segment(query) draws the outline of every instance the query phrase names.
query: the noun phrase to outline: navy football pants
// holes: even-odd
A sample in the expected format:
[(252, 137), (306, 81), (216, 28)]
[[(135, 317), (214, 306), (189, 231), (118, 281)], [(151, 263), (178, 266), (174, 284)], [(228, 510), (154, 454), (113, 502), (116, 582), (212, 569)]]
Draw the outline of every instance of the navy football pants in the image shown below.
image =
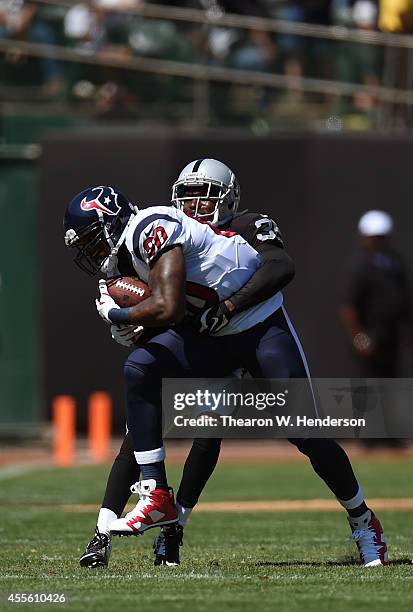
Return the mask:
[[(281, 308), (265, 321), (242, 333), (218, 338), (200, 336), (185, 326), (177, 326), (157, 334), (130, 355), (125, 365), (125, 376), (127, 391), (127, 411), (128, 425), (135, 450), (144, 451), (162, 447), (161, 381), (163, 377), (226, 377), (239, 367), (245, 367), (253, 377), (276, 378), (305, 378), (307, 374), (305, 365), (294, 333)], [(349, 461), (344, 451), (335, 441), (322, 439), (290, 439), (300, 451), (308, 456), (314, 469), (339, 499), (350, 499), (358, 492), (358, 485)], [(185, 465), (183, 477), (177, 499), (188, 508), (194, 506), (218, 459), (220, 444), (218, 440), (196, 440)], [(196, 463), (200, 472), (197, 477)]]
[(265, 321), (242, 333), (216, 338), (199, 335), (187, 326), (180, 325), (160, 332), (130, 354), (125, 365), (125, 374), (127, 397), (127, 413), (128, 427), (133, 438), (135, 450), (142, 451), (151, 450), (162, 446), (161, 378), (188, 377), (216, 378), (228, 376), (236, 369), (242, 367), (248, 370), (253, 377), (272, 378), (306, 378), (306, 371), (297, 345), (281, 309)]

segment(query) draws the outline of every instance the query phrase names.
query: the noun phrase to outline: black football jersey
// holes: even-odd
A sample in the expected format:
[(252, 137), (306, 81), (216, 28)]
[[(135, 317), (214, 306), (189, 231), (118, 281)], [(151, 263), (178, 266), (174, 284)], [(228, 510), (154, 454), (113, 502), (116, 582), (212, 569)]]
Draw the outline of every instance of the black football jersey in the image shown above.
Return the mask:
[(261, 246), (265, 244), (276, 246), (282, 248), (284, 247), (283, 240), (277, 223), (266, 215), (246, 211), (236, 215), (225, 229), (233, 231), (239, 234), (252, 246), (259, 251)]
[(283, 240), (277, 223), (266, 215), (245, 211), (235, 216), (224, 229), (238, 233), (260, 254), (262, 262), (260, 267), (246, 284), (235, 294), (231, 297), (231, 301), (238, 312), (271, 298), (279, 293), (294, 277), (294, 263), (284, 249)]

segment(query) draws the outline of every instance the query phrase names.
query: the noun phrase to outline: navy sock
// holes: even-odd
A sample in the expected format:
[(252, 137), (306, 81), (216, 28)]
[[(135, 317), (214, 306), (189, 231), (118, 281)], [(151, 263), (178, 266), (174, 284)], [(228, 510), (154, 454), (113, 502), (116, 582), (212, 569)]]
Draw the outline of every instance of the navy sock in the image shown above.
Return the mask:
[(140, 466), (141, 470), (142, 480), (154, 479), (156, 482), (156, 488), (161, 489), (168, 490), (168, 486), (166, 473), (164, 461), (160, 461), (155, 463), (145, 464)]
[(359, 506), (353, 509), (348, 509), (347, 511), (350, 517), (355, 518), (356, 518), (362, 515), (366, 512), (367, 512), (368, 508), (364, 501), (360, 506)]

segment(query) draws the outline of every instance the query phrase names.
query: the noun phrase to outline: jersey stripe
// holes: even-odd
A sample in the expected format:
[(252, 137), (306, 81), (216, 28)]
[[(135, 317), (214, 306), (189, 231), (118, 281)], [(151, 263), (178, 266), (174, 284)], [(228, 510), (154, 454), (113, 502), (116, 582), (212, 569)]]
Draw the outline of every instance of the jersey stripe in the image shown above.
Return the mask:
[(153, 222), (157, 220), (162, 221), (167, 220), (175, 223), (180, 224), (179, 219), (163, 214), (160, 213), (156, 214), (150, 215), (139, 222), (134, 230), (133, 239), (133, 249), (137, 257), (142, 260), (139, 249), (139, 244), (140, 236), (144, 229)]
[(286, 320), (287, 324), (294, 339), (300, 354), (303, 362), (304, 368), (306, 372), (312, 395), (313, 399), (316, 418), (320, 417), (318, 410), (317, 403), (312, 383), (311, 376), (308, 364), (304, 350), (301, 344), (300, 340), (294, 327), (290, 319), (284, 306), (282, 304), (281, 308)]

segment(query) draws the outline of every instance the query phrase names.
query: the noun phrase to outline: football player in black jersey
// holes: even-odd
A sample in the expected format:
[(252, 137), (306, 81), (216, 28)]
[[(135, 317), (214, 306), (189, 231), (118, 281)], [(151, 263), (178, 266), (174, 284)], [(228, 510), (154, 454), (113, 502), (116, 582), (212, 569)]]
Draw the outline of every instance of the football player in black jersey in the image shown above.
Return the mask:
[[(239, 233), (260, 253), (262, 264), (246, 285), (228, 300), (210, 308), (189, 323), (196, 326), (199, 332), (213, 335), (223, 329), (234, 315), (269, 298), (281, 290), (294, 277), (294, 264), (283, 247), (283, 242), (276, 223), (265, 215), (245, 212), (237, 213), (239, 187), (234, 175), (228, 167), (217, 160), (201, 159), (187, 164), (173, 187), (172, 203), (190, 216), (215, 225), (221, 230)], [(345, 509), (358, 546), (362, 563), (366, 566), (384, 564), (388, 557), (382, 529), (378, 520), (365, 504), (364, 497), (345, 452), (335, 441), (323, 439), (290, 439), (300, 451), (308, 456), (315, 471), (323, 479)], [(179, 545), (182, 541), (183, 528), (217, 462), (220, 450), (220, 439), (196, 439), (185, 463), (182, 479), (177, 495), (179, 526), (164, 527), (155, 542), (156, 564), (173, 565), (179, 563)], [(81, 565), (106, 565), (109, 559), (110, 545), (110, 522), (121, 514), (130, 494), (130, 487), (138, 478), (132, 443), (128, 434), (112, 467), (98, 520), (96, 536), (90, 543), (80, 561)], [(299, 361), (298, 376), (310, 376), (302, 347), (285, 311), (282, 306), (278, 312), (277, 324), (281, 333), (294, 339), (294, 354), (288, 349), (280, 348), (281, 358)], [(128, 329), (117, 340), (128, 346)], [(131, 330), (131, 347), (133, 344), (133, 330)]]

